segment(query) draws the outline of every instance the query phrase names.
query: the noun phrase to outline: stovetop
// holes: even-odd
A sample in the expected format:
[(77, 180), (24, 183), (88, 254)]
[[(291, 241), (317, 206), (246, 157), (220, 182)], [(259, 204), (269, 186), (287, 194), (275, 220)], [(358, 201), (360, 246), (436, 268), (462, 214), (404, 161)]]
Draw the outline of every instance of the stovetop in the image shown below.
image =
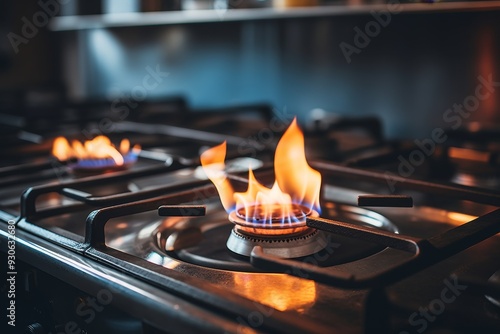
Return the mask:
[[(452, 159), (444, 159), (443, 146), (409, 177), (398, 175), (399, 155), (410, 154), (415, 146), (383, 140), (379, 122), (373, 119), (344, 120), (306, 132), (306, 153), (311, 165), (323, 175), (320, 219), (309, 219), (307, 223), (326, 235), (326, 244), (321, 251), (298, 259), (287, 259), (271, 256), (256, 246), (248, 258), (227, 250), (226, 242), (233, 227), (221, 205), (217, 192), (200, 167), (198, 158), (203, 149), (228, 139), (227, 165), (230, 179), (244, 188), (249, 165), (262, 183), (269, 185), (273, 180), (272, 157), (280, 132), (266, 132), (276, 120), (271, 113), (259, 111), (261, 107), (246, 107), (238, 114), (237, 108), (226, 111), (236, 115), (231, 118), (208, 112), (205, 117), (175, 124), (133, 120), (117, 123), (108, 135), (115, 140), (126, 137), (143, 147), (136, 164), (125, 170), (109, 172), (103, 175), (80, 174), (48, 155), (51, 140), (61, 133), (46, 133), (38, 144), (21, 143), (20, 147), (39, 153), (24, 158), (22, 163), (0, 169), (2, 238), (6, 239), (9, 221), (14, 220), (23, 261), (56, 277), (64, 277), (74, 287), (83, 289), (92, 269), (109, 286), (130, 289), (128, 304), (117, 307), (163, 331), (160, 311), (148, 317), (143, 311), (160, 306), (166, 317), (172, 318), (178, 304), (179, 324), (172, 327), (173, 332), (192, 326), (191, 330), (239, 332), (295, 332), (390, 333), (440, 333), (497, 332), (500, 328), (500, 308), (496, 305), (499, 287), (495, 280), (500, 254), (499, 195), (494, 186), (470, 187), (455, 183), (456, 173), (435, 171), (440, 162), (457, 163)], [(56, 253), (66, 261), (59, 267), (46, 259)], [(360, 194), (370, 200), (379, 199), (379, 204), (362, 205)], [(64, 271), (74, 272), (78, 268), (88, 272), (71, 278)], [(91, 331), (98, 325), (79, 322), (80, 327)], [(396, 201), (402, 198), (411, 200), (411, 205), (403, 207)], [(81, 138), (81, 132), (69, 131), (64, 136)], [(184, 316), (191, 307), (196, 317), (189, 319)], [(15, 161), (17, 152), (9, 151), (8, 157)], [(35, 265), (29, 258), (38, 259), (46, 258)], [(129, 297), (139, 291), (143, 298)]]

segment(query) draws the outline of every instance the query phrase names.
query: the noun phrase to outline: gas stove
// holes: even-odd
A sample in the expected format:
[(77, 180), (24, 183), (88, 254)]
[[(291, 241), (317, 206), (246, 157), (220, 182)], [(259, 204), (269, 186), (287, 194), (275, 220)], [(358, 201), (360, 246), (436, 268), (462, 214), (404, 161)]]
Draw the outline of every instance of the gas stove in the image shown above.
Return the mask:
[[(0, 241), (8, 279), (3, 288), (9, 307), (5, 324), (8, 332), (45, 333), (171, 333), (179, 332), (278, 333), (497, 333), (500, 329), (500, 238), (500, 196), (493, 181), (465, 185), (457, 175), (483, 170), (469, 163), (488, 164), (488, 179), (497, 179), (495, 153), (490, 153), (487, 160), (468, 144), (471, 139), (456, 131), (447, 145), (438, 145), (411, 176), (398, 173), (402, 159), (409, 161), (418, 144), (383, 139), (380, 122), (376, 118), (338, 119), (326, 125), (319, 123), (304, 128), (305, 156), (309, 169), (282, 176), (296, 164), (289, 162), (280, 170), (273, 156), (292, 119), (277, 118), (275, 110), (266, 106), (242, 106), (219, 111), (174, 112), (168, 116), (173, 122), (159, 121), (159, 114), (115, 123), (106, 134), (117, 147), (124, 137), (141, 146), (135, 161), (121, 168), (75, 168), (75, 163), (84, 159), (69, 155), (58, 159), (50, 154), (55, 137), (85, 141), (84, 132), (96, 133), (95, 120), (72, 124), (71, 130), (24, 131), (19, 141), (4, 150), (6, 159), (0, 171)], [(224, 174), (212, 174), (200, 162), (200, 156), (225, 140)], [(280, 189), (302, 188), (311, 170), (320, 175), (320, 182), (302, 202), (291, 196), (290, 203), (272, 187), (276, 183)], [(225, 202), (223, 198), (247, 198), (252, 186), (262, 191), (249, 205)], [(237, 197), (221, 193), (220, 175)], [(37, 143), (27, 140), (36, 135)]]

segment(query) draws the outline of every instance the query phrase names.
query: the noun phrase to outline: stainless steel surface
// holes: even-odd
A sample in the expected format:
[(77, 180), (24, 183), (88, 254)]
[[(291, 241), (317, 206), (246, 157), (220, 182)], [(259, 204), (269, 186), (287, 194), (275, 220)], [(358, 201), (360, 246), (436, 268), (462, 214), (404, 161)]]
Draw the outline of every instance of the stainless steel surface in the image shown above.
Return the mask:
[[(157, 239), (159, 231), (164, 231), (167, 227), (170, 232), (162, 234), (162, 238), (168, 238), (168, 234), (179, 232), (174, 226), (186, 226), (195, 227), (206, 233), (212, 230), (219, 234), (218, 226), (227, 226), (226, 233), (231, 232), (231, 225), (227, 220), (227, 215), (215, 198), (213, 202), (208, 203), (207, 216), (198, 218), (168, 218), (162, 220), (152, 214), (142, 214), (130, 219), (117, 219), (107, 228), (107, 238), (109, 246), (145, 259), (151, 262), (186, 273), (232, 290), (250, 299), (280, 310), (294, 310), (322, 321), (326, 318), (333, 322), (343, 323), (361, 321), (351, 312), (364, 298), (365, 294), (360, 291), (347, 291), (334, 289), (303, 279), (281, 274), (248, 272), (221, 270), (205, 267), (178, 259), (166, 253)], [(416, 204), (414, 208), (383, 208), (373, 211), (348, 205), (344, 206), (328, 201), (323, 204), (323, 215), (335, 217), (342, 213), (343, 219), (393, 231), (423, 237), (428, 237), (465, 222), (473, 218), (470, 214)], [(500, 255), (500, 249), (493, 246), (499, 242), (498, 237), (485, 242), (478, 246), (445, 262), (439, 269), (435, 268), (427, 271), (425, 283), (421, 282), (422, 274), (416, 277), (415, 289), (429, 284), (439, 288), (440, 277), (454, 271), (466, 270), (475, 256), (481, 256), (484, 261), (491, 263)], [(337, 269), (347, 272), (367, 272), (402, 260), (407, 256), (396, 251), (378, 249), (371, 255), (355, 261), (337, 265)], [(357, 191), (331, 186), (327, 186), (324, 192), (324, 197), (333, 200), (340, 198), (342, 202), (355, 204)], [(334, 249), (333, 256), (352, 246), (347, 239), (335, 240), (338, 247)], [(218, 240), (214, 239), (205, 243), (214, 249), (220, 247)], [(412, 292), (403, 287), (396, 290), (403, 295), (409, 296)], [(416, 197), (419, 204), (423, 198)], [(418, 300), (418, 296), (411, 295)], [(348, 318), (343, 319), (340, 314)]]
[[(364, 304), (368, 295), (367, 291), (337, 289), (309, 280), (307, 276), (297, 277), (275, 272), (262, 272), (252, 266), (245, 258), (233, 256), (224, 245), (234, 226), (229, 220), (215, 191), (201, 194), (197, 204), (205, 204), (207, 213), (204, 217), (160, 217), (155, 210), (112, 219), (106, 225), (106, 243), (108, 247), (207, 282), (244, 297), (273, 312), (280, 311), (292, 312), (293, 317), (304, 315), (341, 333), (359, 333), (363, 332)], [(382, 192), (383, 187), (337, 179), (324, 175), (321, 198), (322, 216), (339, 219), (348, 222), (424, 238), (435, 235), (492, 210), (488, 205), (473, 205), (465, 201), (437, 198), (421, 193), (411, 193), (416, 206), (409, 208), (380, 208), (370, 210), (356, 206), (358, 195)], [(427, 305), (429, 299), (439, 295), (442, 283), (451, 273), (474, 272), (480, 277), (491, 277), (491, 270), (497, 270), (497, 260), (500, 255), (499, 239), (495, 236), (466, 251), (399, 283), (387, 289), (392, 295), (419, 305)], [(332, 267), (344, 273), (356, 274), (370, 272), (404, 261), (408, 255), (397, 251), (335, 235), (329, 235), (328, 243), (323, 253), (319, 252), (305, 257), (304, 261), (317, 264), (327, 268)], [(83, 241), (85, 219), (93, 208), (45, 219), (33, 219), (32, 223), (49, 230)], [(199, 180), (194, 168), (179, 171), (136, 180), (132, 179), (105, 189), (109, 193), (131, 190), (138, 191), (166, 183), (186, 182)], [(485, 317), (479, 306), (486, 301), (483, 295), (466, 294), (449, 308), (471, 309), (469, 317)], [(42, 198), (46, 205), (63, 205), (72, 200), (65, 199), (56, 194)], [(68, 251), (58, 253), (63, 261), (67, 252), (88, 265), (94, 262)], [(109, 285), (114, 284), (118, 279), (108, 273)], [(42, 262), (38, 265), (45, 270), (50, 270), (50, 265)], [(115, 271), (99, 264), (100, 269), (107, 273)], [(477, 259), (481, 259), (480, 272), (476, 272)], [(220, 263), (227, 264), (231, 269), (220, 268)], [(140, 304), (140, 297), (133, 301), (135, 307)], [(154, 314), (168, 312), (169, 306)], [(73, 266), (72, 261), (60, 265)], [(149, 295), (144, 295), (143, 302), (149, 299)], [(37, 248), (51, 242), (44, 241)], [(78, 279), (64, 276), (69, 281)], [(142, 317), (144, 312), (133, 312)], [(206, 262), (200, 262), (199, 258), (204, 258)], [(204, 319), (202, 314), (196, 321)]]
[[(142, 319), (161, 328), (165, 327), (167, 321), (169, 331), (178, 331), (184, 333), (199, 333), (202, 327), (205, 331), (208, 323), (216, 319), (229, 332), (235, 332), (242, 329), (242, 325), (224, 319), (213, 313), (144, 282), (136, 279), (125, 273), (114, 270), (106, 266), (57, 246), (50, 242), (18, 229), (16, 229), (16, 253), (17, 265), (23, 261), (46, 273), (58, 273), (56, 278), (77, 288), (84, 294), (95, 296), (104, 289), (111, 293), (111, 305), (130, 314), (130, 318)], [(0, 224), (0, 247), (6, 252), (8, 234), (6, 224)], [(142, 305), (139, 307), (130, 307), (130, 305)], [(18, 289), (23, 289), (21, 284)], [(121, 325), (115, 322), (115, 326)]]

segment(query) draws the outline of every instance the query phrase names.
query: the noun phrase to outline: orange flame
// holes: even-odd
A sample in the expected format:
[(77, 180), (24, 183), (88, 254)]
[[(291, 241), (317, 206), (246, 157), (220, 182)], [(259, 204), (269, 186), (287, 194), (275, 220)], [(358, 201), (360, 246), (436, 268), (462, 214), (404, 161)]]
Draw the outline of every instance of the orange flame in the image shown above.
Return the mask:
[[(130, 143), (128, 139), (123, 139), (120, 144), (120, 148), (118, 149), (113, 145), (108, 137), (100, 135), (91, 140), (82, 143), (74, 139), (71, 144), (63, 137), (57, 137), (54, 142), (52, 152), (55, 157), (61, 161), (73, 158), (84, 159), (112, 159), (116, 165), (120, 166), (124, 164), (124, 156), (130, 153)], [(140, 145), (136, 145), (132, 149), (133, 153), (140, 150)]]
[(274, 165), (276, 180), (272, 188), (268, 188), (259, 183), (251, 170), (249, 170), (248, 187), (247, 192), (235, 192), (225, 173), (225, 164), (226, 146), (225, 142), (202, 153), (200, 158), (203, 169), (208, 177), (216, 187), (226, 212), (243, 209), (246, 217), (258, 217), (268, 222), (279, 211), (279, 216), (290, 220), (294, 220), (292, 204), (300, 204), (311, 210), (320, 211), (319, 197), (321, 182), (321, 174), (309, 166), (305, 157), (304, 144), (304, 137), (295, 118), (277, 145), (275, 154)]

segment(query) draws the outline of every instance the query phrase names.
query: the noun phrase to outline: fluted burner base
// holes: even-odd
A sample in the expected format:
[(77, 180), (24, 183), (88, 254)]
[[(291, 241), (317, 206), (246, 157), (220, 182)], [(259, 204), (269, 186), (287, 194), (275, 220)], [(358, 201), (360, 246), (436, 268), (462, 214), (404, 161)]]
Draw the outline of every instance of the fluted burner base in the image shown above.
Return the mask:
[(296, 234), (278, 236), (274, 235), (268, 236), (263, 236), (249, 235), (242, 233), (235, 227), (231, 232), (227, 242), (228, 249), (237, 254), (249, 257), (254, 246), (261, 246), (266, 253), (285, 258), (295, 258), (304, 257), (316, 253), (325, 248), (328, 242), (327, 236), (324, 232), (309, 228)]

